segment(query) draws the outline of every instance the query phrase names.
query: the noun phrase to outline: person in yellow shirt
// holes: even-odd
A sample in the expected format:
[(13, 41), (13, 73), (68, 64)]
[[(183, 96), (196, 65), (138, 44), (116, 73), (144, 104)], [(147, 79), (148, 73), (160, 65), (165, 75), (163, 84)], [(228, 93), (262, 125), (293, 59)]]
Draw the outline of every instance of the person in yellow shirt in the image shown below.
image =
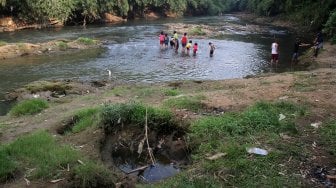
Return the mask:
[(187, 52), (188, 56), (190, 51), (190, 50), (192, 46), (192, 42), (190, 39), (186, 46)]

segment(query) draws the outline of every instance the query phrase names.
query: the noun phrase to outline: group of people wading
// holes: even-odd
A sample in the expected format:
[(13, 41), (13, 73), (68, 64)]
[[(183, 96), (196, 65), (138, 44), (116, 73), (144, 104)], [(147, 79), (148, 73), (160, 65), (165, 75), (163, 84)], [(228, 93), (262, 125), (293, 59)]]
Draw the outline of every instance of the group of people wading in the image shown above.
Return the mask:
[[(193, 51), (193, 56), (196, 56), (198, 49), (198, 43), (193, 43), (192, 40), (189, 40), (188, 42), (187, 33), (184, 33), (181, 39), (182, 40), (180, 40), (176, 31), (174, 31), (172, 37), (170, 38), (169, 39), (168, 34), (161, 31), (160, 36), (159, 34), (160, 48), (163, 49), (167, 49), (169, 44), (172, 49), (175, 49), (175, 52), (178, 53), (179, 45), (180, 47), (180, 42), (182, 47), (181, 53), (189, 55), (191, 50)], [(209, 53), (210, 57), (212, 57), (214, 53), (215, 49), (215, 47), (213, 43), (209, 42)]]

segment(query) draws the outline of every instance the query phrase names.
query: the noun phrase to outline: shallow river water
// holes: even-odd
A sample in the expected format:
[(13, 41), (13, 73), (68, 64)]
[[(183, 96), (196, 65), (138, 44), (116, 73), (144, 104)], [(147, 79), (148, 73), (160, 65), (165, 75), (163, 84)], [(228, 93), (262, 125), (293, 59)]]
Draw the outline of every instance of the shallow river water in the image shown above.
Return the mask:
[[(57, 39), (75, 39), (79, 37), (89, 37), (106, 41), (104, 48), (86, 50), (69, 54), (33, 56), (4, 60), (0, 61), (0, 100), (6, 92), (20, 87), (30, 82), (38, 80), (66, 79), (89, 80), (106, 79), (108, 75), (107, 70), (111, 70), (114, 79), (132, 82), (155, 82), (179, 80), (218, 80), (234, 78), (241, 78), (248, 75), (255, 75), (265, 72), (274, 71), (269, 65), (270, 53), (270, 46), (275, 35), (279, 40), (281, 53), (280, 64), (277, 71), (286, 71), (289, 66), (294, 36), (284, 29), (265, 26), (267, 32), (257, 33), (241, 32), (233, 30), (219, 38), (214, 39), (193, 37), (191, 41), (199, 43), (199, 51), (196, 57), (175, 53), (172, 49), (160, 50), (158, 39), (159, 32), (166, 29), (164, 24), (175, 23), (184, 23), (218, 25), (227, 23), (246, 24), (233, 15), (226, 15), (218, 17), (205, 17), (148, 21), (140, 20), (117, 25), (106, 25), (82, 27), (67, 27), (60, 29), (28, 30), (10, 33), (0, 33), (0, 39), (7, 42), (42, 42)], [(209, 57), (208, 45), (210, 41), (214, 43), (216, 47), (214, 58)], [(6, 111), (7, 104), (0, 103), (0, 115)]]

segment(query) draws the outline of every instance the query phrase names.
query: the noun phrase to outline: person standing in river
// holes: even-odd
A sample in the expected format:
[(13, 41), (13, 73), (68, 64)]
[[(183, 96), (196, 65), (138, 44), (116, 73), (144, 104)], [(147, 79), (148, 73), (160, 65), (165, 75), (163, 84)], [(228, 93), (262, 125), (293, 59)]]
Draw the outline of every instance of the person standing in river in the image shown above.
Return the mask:
[(209, 42), (209, 53), (210, 57), (214, 57), (213, 56), (215, 49), (215, 45), (211, 42)]
[(198, 44), (196, 43), (194, 43), (193, 50), (193, 56), (196, 56), (196, 54), (198, 50)]
[(185, 53), (185, 49), (187, 44), (188, 39), (187, 41), (187, 33), (184, 33), (183, 37), (181, 39), (182, 49), (182, 53)]
[(163, 31), (162, 30), (159, 36), (160, 46), (161, 50), (162, 49), (164, 48), (165, 36)]
[(271, 46), (271, 64), (275, 63), (276, 66), (278, 64), (279, 56), (279, 45), (276, 39), (275, 39)]

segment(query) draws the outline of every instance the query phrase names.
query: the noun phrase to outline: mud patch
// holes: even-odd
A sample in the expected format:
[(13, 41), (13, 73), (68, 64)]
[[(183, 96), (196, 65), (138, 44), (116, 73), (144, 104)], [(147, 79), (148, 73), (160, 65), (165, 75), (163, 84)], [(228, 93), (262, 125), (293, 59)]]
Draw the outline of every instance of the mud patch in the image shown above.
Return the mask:
[[(101, 151), (102, 159), (106, 165), (118, 167), (128, 178), (131, 177), (138, 182), (143, 182), (147, 183), (159, 181), (175, 175), (180, 172), (182, 166), (188, 165), (190, 152), (188, 148), (185, 137), (185, 133), (182, 129), (158, 130), (148, 130), (148, 138), (149, 148), (146, 143), (145, 131), (139, 127), (134, 127), (124, 126), (123, 128), (112, 133), (106, 134), (102, 144)], [(153, 155), (151, 156), (151, 151)]]

